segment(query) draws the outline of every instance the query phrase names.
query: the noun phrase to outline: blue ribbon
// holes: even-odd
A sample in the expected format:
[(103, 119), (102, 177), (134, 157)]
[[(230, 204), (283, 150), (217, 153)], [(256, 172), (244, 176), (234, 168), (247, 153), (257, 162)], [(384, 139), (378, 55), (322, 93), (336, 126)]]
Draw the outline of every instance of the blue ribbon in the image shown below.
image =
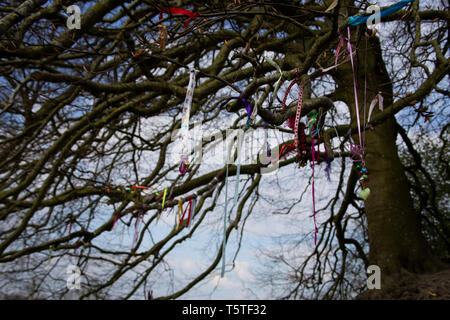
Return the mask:
[(222, 264), (221, 275), (222, 279), (224, 277), (225, 269), (225, 257), (226, 237), (226, 226), (227, 206), (228, 186), (228, 162), (226, 165), (225, 190), (225, 196), (224, 215), (224, 224), (223, 233), (224, 239), (223, 237), (222, 256)]
[[(380, 12), (380, 19), (390, 15), (398, 11), (408, 4), (413, 2), (416, 0), (403, 0), (395, 4)], [(348, 24), (349, 25), (355, 26), (366, 23), (367, 21), (372, 15), (367, 15), (365, 16), (354, 16), (350, 17)]]

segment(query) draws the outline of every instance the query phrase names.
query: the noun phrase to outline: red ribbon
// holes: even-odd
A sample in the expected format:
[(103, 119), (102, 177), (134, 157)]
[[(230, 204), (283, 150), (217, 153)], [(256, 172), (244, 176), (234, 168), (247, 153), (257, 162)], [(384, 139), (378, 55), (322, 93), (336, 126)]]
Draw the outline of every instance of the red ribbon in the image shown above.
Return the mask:
[[(286, 104), (287, 97), (291, 89), (295, 83), (298, 83), (298, 79), (294, 79), (289, 85), (285, 93), (282, 103), (282, 108), (284, 109), (286, 108), (285, 104)], [(295, 115), (287, 120), (287, 126), (293, 130), (294, 130), (295, 126)]]
[(189, 17), (189, 18), (182, 27), (183, 29), (187, 27), (191, 21), (195, 20), (197, 16), (200, 16), (199, 12), (192, 12), (188, 10), (180, 8), (166, 7), (160, 12), (159, 16), (159, 20), (163, 19), (163, 13), (167, 13), (173, 15), (185, 15)]
[(186, 207), (181, 218), (180, 224), (181, 223), (185, 220), (184, 219), (186, 212), (188, 209), (189, 208), (187, 220), (186, 227), (189, 227), (190, 219), (191, 221), (192, 205), (192, 198), (189, 194), (188, 199), (189, 197), (189, 203)]
[(149, 187), (141, 186), (133, 185), (131, 186), (133, 190), (138, 189), (149, 189)]
[(111, 226), (111, 230), (113, 230), (116, 222), (118, 218), (118, 213), (116, 213), (113, 223), (112, 228)]
[(69, 234), (71, 233), (72, 223), (75, 221), (72, 217), (70, 220), (66, 222), (66, 227), (65, 225), (64, 234), (66, 231), (68, 226), (69, 226), (68, 233)]
[(81, 237), (80, 237), (77, 241), (74, 248), (74, 253), (76, 256), (77, 248), (78, 248)]
[(292, 144), (283, 144), (280, 151), (279, 155), (279, 159), (280, 159), (290, 153), (295, 151), (296, 150), (295, 145), (295, 143), (290, 143)]

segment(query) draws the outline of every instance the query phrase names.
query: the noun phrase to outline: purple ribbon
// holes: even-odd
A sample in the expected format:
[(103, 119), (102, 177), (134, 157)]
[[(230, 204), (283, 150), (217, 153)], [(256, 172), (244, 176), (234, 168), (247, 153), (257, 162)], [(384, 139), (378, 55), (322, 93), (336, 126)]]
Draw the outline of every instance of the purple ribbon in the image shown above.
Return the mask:
[(252, 108), (250, 104), (245, 98), (239, 97), (231, 97), (224, 101), (220, 106), (220, 108), (224, 107), (230, 101), (234, 99), (237, 99), (241, 101), (244, 105), (248, 115), (247, 122), (247, 129), (249, 129), (251, 124), (251, 120), (250, 117), (252, 113)]
[[(350, 144), (350, 150), (353, 154), (352, 159), (353, 162), (360, 162), (364, 164), (365, 164), (363, 153), (365, 151), (365, 147), (362, 147), (364, 146), (354, 144)], [(354, 158), (355, 156), (360, 158), (361, 160), (356, 159)]]

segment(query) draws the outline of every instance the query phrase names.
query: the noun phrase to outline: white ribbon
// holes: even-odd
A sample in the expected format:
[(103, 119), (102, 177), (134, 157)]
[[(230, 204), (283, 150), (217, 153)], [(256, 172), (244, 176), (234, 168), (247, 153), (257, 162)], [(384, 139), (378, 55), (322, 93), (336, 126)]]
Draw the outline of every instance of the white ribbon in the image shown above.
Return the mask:
[(190, 153), (190, 147), (189, 124), (190, 110), (192, 103), (193, 95), (194, 91), (196, 74), (198, 71), (192, 68), (189, 69), (190, 74), (190, 78), (187, 90), (186, 97), (184, 102), (182, 116), (183, 116), (182, 120), (181, 129), (180, 133), (183, 145), (182, 149), (181, 158), (181, 162), (188, 162), (188, 158)]
[(369, 111), (367, 123), (371, 122), (370, 121), (371, 115), (378, 101), (379, 106), (379, 110), (382, 111), (383, 111), (384, 107), (383, 106), (383, 97), (380, 91), (374, 98), (371, 103), (370, 108), (369, 106)]
[(276, 98), (277, 96), (277, 92), (282, 82), (284, 75), (279, 65), (274, 61), (270, 58), (266, 56), (264, 56), (265, 60), (275, 68), (276, 68), (280, 76), (275, 85), (275, 87), (273, 93), (273, 98)]

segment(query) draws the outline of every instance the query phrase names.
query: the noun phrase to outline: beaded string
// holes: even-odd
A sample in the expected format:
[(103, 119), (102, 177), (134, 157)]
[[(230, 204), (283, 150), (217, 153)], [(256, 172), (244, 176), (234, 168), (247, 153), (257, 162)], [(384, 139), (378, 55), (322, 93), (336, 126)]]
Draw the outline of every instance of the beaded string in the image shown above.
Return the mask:
[(300, 144), (298, 135), (299, 123), (301, 115), (303, 100), (303, 84), (302, 80), (300, 80), (299, 85), (299, 93), (298, 102), (295, 119), (295, 125), (294, 130), (295, 142), (296, 148), (299, 156), (299, 158), (301, 154), (299, 146)]

